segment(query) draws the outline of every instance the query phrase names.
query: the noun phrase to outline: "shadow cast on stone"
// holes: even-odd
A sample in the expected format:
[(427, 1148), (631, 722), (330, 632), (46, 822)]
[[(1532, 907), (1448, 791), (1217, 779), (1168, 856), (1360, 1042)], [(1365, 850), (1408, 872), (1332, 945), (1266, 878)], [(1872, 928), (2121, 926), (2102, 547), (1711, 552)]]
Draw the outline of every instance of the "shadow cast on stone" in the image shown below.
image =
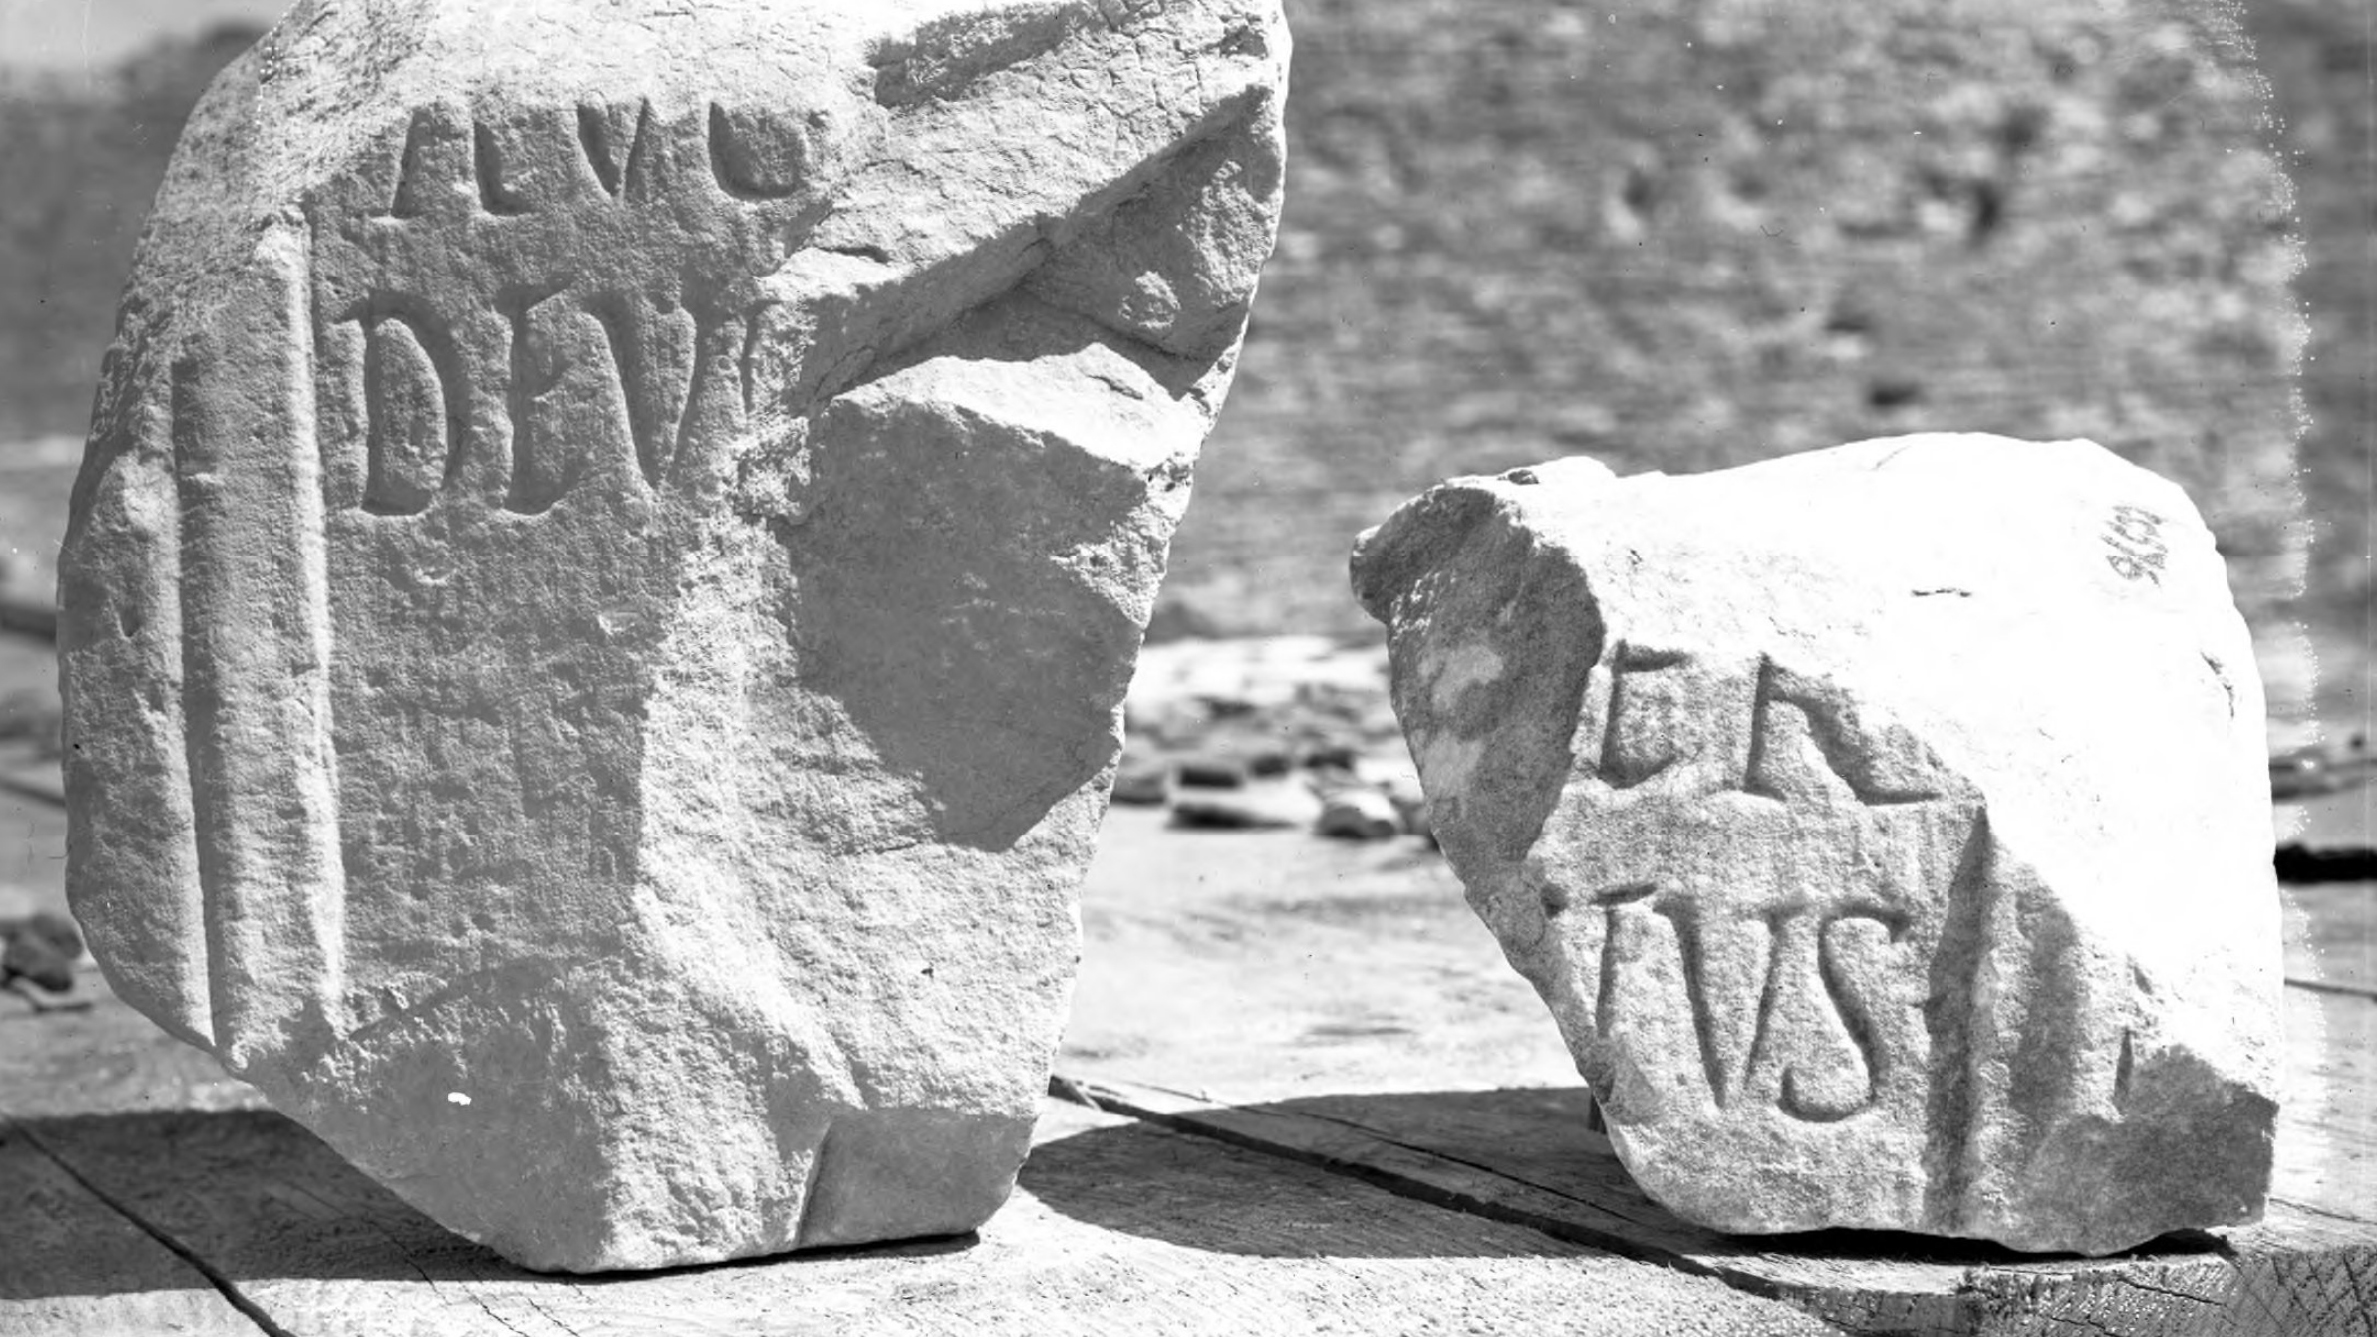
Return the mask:
[[(437, 1224), (354, 1167), (296, 1122), (269, 1110), (116, 1113), (23, 1119), (15, 1128), (113, 1207), (191, 1255), (234, 1287), (281, 1281), (546, 1284), (584, 1288), (783, 1264), (788, 1261), (959, 1253), (976, 1243), (973, 1234), (858, 1247), (816, 1249), (692, 1267), (602, 1274), (549, 1274), (527, 1270)], [(92, 1249), (36, 1276), (0, 1272), (0, 1301), (124, 1294), (191, 1284), (187, 1272), (142, 1266), (119, 1252)]]
[[(1270, 1156), (1271, 1175), (1360, 1180), (1447, 1211), (1521, 1225), (1546, 1237), (1658, 1263), (1686, 1256), (1719, 1268), (1749, 1258), (1934, 1266), (1978, 1270), (2085, 1267), (2220, 1252), (2229, 1247), (2219, 1237), (2200, 1231), (2178, 1232), (2109, 1258), (2024, 1253), (1995, 1243), (1890, 1231), (1840, 1229), (1768, 1235), (1730, 1235), (1682, 1220), (1645, 1194), (1602, 1138), (1587, 1132), (1590, 1092), (1577, 1087), (1307, 1097), (1242, 1107), (1248, 1114), (1299, 1116), (1333, 1127), (1334, 1135), (1310, 1149), (1270, 1142), (1258, 1147), (1224, 1136), (1258, 1167)], [(1226, 1193), (1183, 1183), (1141, 1147), (1166, 1135), (1142, 1123), (1094, 1130), (1036, 1147), (1021, 1182), (1052, 1209), (1094, 1225), (1193, 1248), (1233, 1253), (1379, 1256), (1359, 1231), (1341, 1237), (1322, 1231), (1286, 1239), (1242, 1227), (1262, 1214), (1242, 1187)], [(1340, 1159), (1343, 1135), (1357, 1131), (1392, 1147), (1433, 1153), (1464, 1181), (1459, 1189), (1414, 1180)], [(1431, 1255), (1476, 1256), (1459, 1245), (1460, 1232), (1437, 1232)], [(1573, 1210), (1543, 1210), (1540, 1203), (1565, 1199)]]

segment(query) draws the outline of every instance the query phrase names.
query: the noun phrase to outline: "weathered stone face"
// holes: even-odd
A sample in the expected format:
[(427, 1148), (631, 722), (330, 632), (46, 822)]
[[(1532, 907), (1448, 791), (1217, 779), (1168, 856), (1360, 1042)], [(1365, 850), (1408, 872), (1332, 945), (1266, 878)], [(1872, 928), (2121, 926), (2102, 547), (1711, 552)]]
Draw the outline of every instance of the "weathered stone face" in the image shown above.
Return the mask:
[(1197, 450), (1221, 402), (1278, 210), (1286, 33), (1274, 0), (1037, 4), (391, 0), (367, 6), (304, 2), (216, 85), (191, 122), (144, 242), (109, 360), (61, 571), (73, 900), (117, 989), (443, 1223), (540, 1268), (647, 1267), (975, 1227), (1010, 1189), (1064, 1019), (1078, 942), (1074, 904), (1117, 757), (1120, 704)]
[(1582, 458), (1434, 488), (1360, 541), (1353, 576), (1363, 604), (1393, 629), (1394, 693), (1443, 847), (1511, 959), (1544, 995), (1605, 1111), (1612, 1142), (1645, 1189), (1688, 1219), (1747, 1233), (1866, 1226), (1985, 1238), (2028, 1249), (2110, 1253), (2172, 1229), (2255, 1219), (2268, 1186), (2279, 1038), (2278, 910), (2269, 852), (2260, 686), (2210, 535), (2180, 490), (2090, 444), (1944, 435), (1870, 441), (1710, 475), (1623, 479)]

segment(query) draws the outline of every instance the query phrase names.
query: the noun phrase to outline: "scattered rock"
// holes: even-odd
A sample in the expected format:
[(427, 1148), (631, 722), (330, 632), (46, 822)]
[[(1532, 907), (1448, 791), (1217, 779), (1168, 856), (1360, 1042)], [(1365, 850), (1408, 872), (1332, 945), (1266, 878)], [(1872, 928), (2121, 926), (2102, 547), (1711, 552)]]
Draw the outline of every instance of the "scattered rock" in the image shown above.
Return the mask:
[(1192, 748), (1202, 744), (1213, 728), (1213, 718), (1201, 703), (1192, 699), (1170, 698), (1144, 705), (1134, 700), (1128, 707), (1127, 728), (1130, 738), (1144, 740), (1156, 746), (1169, 749)]
[(1300, 759), (1303, 766), (1317, 772), (1337, 772), (1354, 773), (1364, 761), (1362, 750), (1357, 744), (1331, 741), (1314, 744), (1303, 751)]
[(1301, 785), (1271, 782), (1235, 790), (1182, 791), (1175, 796), (1170, 812), (1173, 825), (1186, 829), (1229, 830), (1283, 830), (1312, 828), (1321, 814), (1321, 800)]
[(1325, 797), (1341, 790), (1367, 788), (1367, 783), (1355, 768), (1332, 765), (1309, 766), (1304, 773), (1305, 783), (1316, 793)]
[(974, 1228), (1011, 1191), (1064, 1022), (1079, 934), (1073, 903), (1113, 776), (1122, 701), (1197, 451), (1223, 399), (1280, 202), (1280, 96), (1289, 46), (1275, 0), (988, 0), (970, 5), (746, 0), (389, 0), (304, 6), (219, 79), (192, 119), (142, 245), (109, 356), (61, 570), (72, 899), (117, 990), (443, 1225), (539, 1269), (646, 1268)]
[(74, 988), (76, 964), (84, 953), (83, 938), (72, 920), (55, 912), (41, 911), (20, 920), (0, 921), (0, 941), (6, 944), (0, 951), (0, 988), (20, 978), (50, 993), (65, 994)]
[(1274, 778), (1286, 775), (1294, 768), (1294, 761), (1287, 752), (1278, 748), (1262, 748), (1250, 752), (1243, 758), (1247, 773), (1251, 776), (1261, 778)]
[(1356, 787), (1343, 789), (1324, 797), (1316, 828), (1321, 835), (1363, 840), (1391, 839), (1404, 833), (1404, 824), (1389, 796), (1374, 789)]
[(1172, 791), (1172, 766), (1159, 760), (1127, 760), (1118, 771), (1111, 795), (1112, 803), (1139, 806), (1155, 806), (1167, 803)]
[(1223, 790), (1243, 788), (1249, 781), (1248, 769), (1238, 761), (1220, 757), (1201, 756), (1181, 759), (1174, 767), (1174, 774), (1178, 785), (1185, 789), (1210, 789)]
[(1605, 1111), (1612, 1142), (1643, 1188), (1688, 1219), (1735, 1232), (1877, 1227), (1994, 1240), (2022, 1249), (2108, 1254), (2174, 1230), (2255, 1220), (2268, 1188), (2280, 1051), (2280, 916), (2271, 870), (2261, 685), (2210, 534), (2179, 488), (2088, 443), (1936, 435), (1872, 441), (1701, 476), (1623, 478), (1583, 458), (1535, 466), (1535, 484), (1471, 477), (1437, 487), (1361, 538), (1352, 573), (1362, 604), (1392, 629), (1393, 692), (1448, 858), (1513, 961), (1545, 997)]

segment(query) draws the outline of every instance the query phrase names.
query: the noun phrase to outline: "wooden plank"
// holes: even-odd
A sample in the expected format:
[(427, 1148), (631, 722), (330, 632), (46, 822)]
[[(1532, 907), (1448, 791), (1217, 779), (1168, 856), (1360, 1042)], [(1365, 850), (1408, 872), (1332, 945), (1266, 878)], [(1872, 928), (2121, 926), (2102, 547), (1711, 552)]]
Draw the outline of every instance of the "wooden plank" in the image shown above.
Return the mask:
[(1839, 1231), (1764, 1240), (1720, 1235), (1678, 1220), (1636, 1189), (1604, 1138), (1582, 1130), (1589, 1097), (1582, 1089), (1307, 1098), (1267, 1105), (1216, 1108), (1174, 1091), (1125, 1083), (1075, 1082), (1072, 1088), (1104, 1107), (1360, 1176), (1397, 1192), (1720, 1280), (1751, 1294), (1783, 1299), (1849, 1331), (1898, 1334), (2223, 1333), (2369, 1333), (2377, 1299), (2377, 1228), (2356, 1216), (2336, 1216), (2281, 1196), (2260, 1225), (2226, 1233), (2226, 1246), (2208, 1237), (2164, 1241), (2116, 1260), (2032, 1259), (1991, 1246), (1868, 1232)]
[(2286, 973), (2291, 980), (2377, 995), (2377, 882), (2338, 882), (2287, 887), (2288, 921)]
[[(1052, 1101), (1015, 1198), (977, 1237), (625, 1277), (557, 1278), (525, 1273), (429, 1222), (220, 1072), (209, 1057), (166, 1036), (103, 990), (93, 1010), (0, 1025), (0, 1114), (153, 1230), (193, 1253), (278, 1329), (295, 1334), (406, 1333), (505, 1336), (616, 1333), (1185, 1333), (1523, 1331), (1556, 1320), (1603, 1333), (1820, 1333), (1830, 1330), (1786, 1306), (1513, 1225), (1428, 1206), (1336, 1174)], [(98, 1252), (86, 1288), (131, 1304), (146, 1293)], [(21, 1302), (0, 1299), (0, 1330), (30, 1322)], [(132, 1310), (120, 1330), (143, 1330)], [(0, 1206), (0, 1230), (17, 1214)]]
[[(2368, 1332), (2377, 1297), (2377, 1197), (2371, 1153), (2377, 1146), (2377, 1005), (2358, 995), (2289, 989), (2290, 1071), (2274, 1202), (2262, 1226), (2159, 1245), (2119, 1260), (2038, 1260), (1988, 1246), (1852, 1231), (1774, 1239), (1729, 1238), (1680, 1222), (1637, 1190), (1603, 1139), (1585, 1131), (1586, 1093), (1548, 1055), (1519, 1043), (1521, 1024), (1567, 1067), (1548, 1017), (1469, 916), (1448, 873), (1412, 873), (1395, 916), (1383, 915), (1362, 855), (1316, 867), (1330, 847), (1288, 836), (1167, 835), (1122, 816), (1110, 826), (1084, 907), (1089, 934), (1075, 1027), (1060, 1068), (1071, 1090), (1136, 1115), (1368, 1177), (1401, 1192), (1719, 1278), (1755, 1294), (1785, 1297), (1852, 1331), (1937, 1333)], [(1394, 1023), (1315, 1044), (1316, 1021), (1352, 997)], [(1441, 1046), (1397, 1032), (1444, 1014), (1457, 1032), (1503, 1030), (1495, 1044)], [(1160, 951), (1206, 972), (1202, 991), (1150, 955)], [(1155, 999), (1131, 994), (1151, 978), (1166, 986)], [(1423, 904), (1411, 888), (1432, 885), (1440, 895)]]
[(1784, 1306), (1514, 1227), (1430, 1208), (1332, 1174), (1062, 1105), (1052, 1110), (1016, 1197), (977, 1237), (629, 1277), (574, 1279), (528, 1275), (422, 1219), (280, 1116), (259, 1112), (86, 1116), (44, 1124), (43, 1136), (83, 1172), (197, 1250), (279, 1326), (293, 1334), (422, 1333), (515, 1337), (565, 1334), (1029, 1331), (1035, 1333), (1525, 1330), (1563, 1312), (1602, 1332), (1822, 1333), (1829, 1330)]
[(1061, 1107), (1051, 1114), (1017, 1200), (974, 1240), (619, 1279), (532, 1278), (440, 1230), (357, 1174), (214, 1067), (107, 996), (88, 1013), (0, 1016), (0, 1108), (154, 1228), (196, 1250), (275, 1324), (293, 1332), (910, 1331), (1237, 1331), (1537, 1328), (1550, 1316), (1597, 1331), (1817, 1331), (1764, 1296), (1788, 1296), (1856, 1330), (1912, 1332), (2367, 1332), (2367, 1223), (2351, 1204), (2368, 1204), (2373, 1009), (2351, 997), (2293, 992), (2325, 1038), (2298, 1051), (2276, 1210), (2294, 1252), (2260, 1250), (2252, 1237), (2103, 1264), (2048, 1262), (1893, 1237), (1731, 1240), (1672, 1221), (1613, 1174), (1607, 1147), (1580, 1130), (1580, 1094), (1548, 1017), (1462, 903), (1456, 882), (1412, 842), (1356, 847), (1296, 835), (1172, 834), (1144, 814), (1120, 813), (1090, 887), (1088, 960), (1063, 1072), (1116, 1103), (1262, 1148), (1265, 1157)]
[(0, 1121), (0, 1203), (4, 1203), (5, 1232), (0, 1232), (0, 1337), (117, 1337), (129, 1333), (225, 1334), (252, 1337), (262, 1330), (221, 1295), (204, 1275), (91, 1192), (17, 1130)]
[[(2366, 1243), (2377, 1231), (2369, 1223), (2377, 1218), (2377, 1002), (2356, 996), (2290, 989), (2287, 996), (2290, 1045), (2275, 1170), (2274, 1196)], [(2377, 1270), (2370, 1271), (2370, 1284), (2377, 1287)]]

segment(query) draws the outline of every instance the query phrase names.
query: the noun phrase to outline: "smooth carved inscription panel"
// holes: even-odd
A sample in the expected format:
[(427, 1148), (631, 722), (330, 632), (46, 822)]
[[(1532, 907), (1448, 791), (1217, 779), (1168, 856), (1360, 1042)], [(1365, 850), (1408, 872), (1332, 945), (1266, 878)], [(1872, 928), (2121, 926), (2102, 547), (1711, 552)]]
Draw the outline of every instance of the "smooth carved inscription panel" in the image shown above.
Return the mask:
[[(356, 422), (360, 439), (324, 441), (331, 508), (398, 517), (423, 515), (441, 495), (535, 516), (597, 478), (659, 494), (702, 473), (750, 411), (751, 358), (767, 303), (756, 287), (816, 217), (809, 131), (798, 119), (711, 103), (665, 124), (646, 100), (474, 116), (441, 108), (417, 113), (390, 148), (388, 185), (358, 181), (349, 200), (317, 216), (315, 326), (328, 422)], [(360, 355), (359, 377), (340, 358)]]
[[(1644, 1005), (1626, 1002), (1625, 968), (1652, 953), (1670, 953), (1679, 968), (1702, 1080), (1720, 1111), (1752, 1093), (1794, 1119), (1815, 1124), (1837, 1121), (1872, 1108), (1887, 1078), (1909, 1058), (1883, 1043), (1880, 1008), (1888, 990), (1875, 987), (1872, 972), (1888, 968), (1887, 951), (1899, 945), (1909, 921), (1905, 912), (1877, 905), (1849, 905), (1823, 909), (1780, 908), (1745, 917), (1709, 920), (1691, 898), (1635, 885), (1598, 894), (1602, 936), (1595, 1022), (1599, 1037), (1609, 1041), (1625, 1033), (1620, 1009)], [(1737, 979), (1709, 963), (1736, 958), (1753, 963), (1751, 974)]]
[(640, 197), (649, 194), (649, 164), (646, 147), (651, 124), (650, 103), (641, 101), (631, 105), (580, 105), (577, 111), (581, 147), (604, 192), (615, 201), (622, 199), (632, 183)]
[[(1537, 866), (1547, 923), (1556, 931), (1586, 936), (1592, 1029), (1611, 1068), (1625, 1064), (1641, 1080), (1611, 1102), (1611, 1118), (1655, 1121), (1679, 1099), (1705, 1098), (1716, 1113), (1758, 1105), (1800, 1124), (1834, 1124), (1875, 1110), (1894, 1087), (1920, 1086), (1926, 1049), (1919, 1007), (1906, 982), (1921, 977), (1977, 818), (1925, 747), (1898, 728), (1872, 726), (1840, 693), (1762, 657), (1746, 664), (1715, 663), (1675, 650), (1618, 644), (1606, 658), (1602, 701), (1598, 835), (1558, 874)], [(1844, 842), (1854, 854), (1827, 860), (1821, 849)]]

